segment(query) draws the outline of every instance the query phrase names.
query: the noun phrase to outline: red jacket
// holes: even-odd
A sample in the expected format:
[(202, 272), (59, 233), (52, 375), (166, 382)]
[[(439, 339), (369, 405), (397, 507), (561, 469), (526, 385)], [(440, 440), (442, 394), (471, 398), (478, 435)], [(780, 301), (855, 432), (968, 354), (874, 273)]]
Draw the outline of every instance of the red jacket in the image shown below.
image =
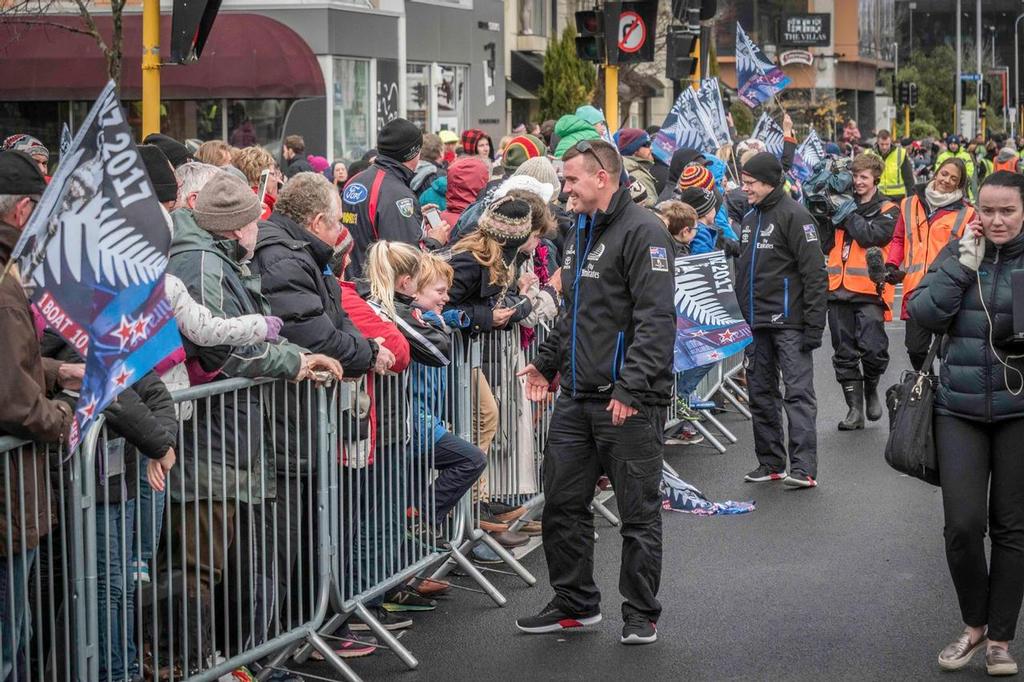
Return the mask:
[[(391, 372), (402, 372), (409, 366), (411, 359), (409, 343), (394, 323), (383, 320), (358, 294), (354, 283), (340, 280), (342, 307), (361, 334), (367, 339), (384, 338), (383, 346), (392, 352), (396, 359), (391, 368)], [(373, 462), (377, 429), (376, 406), (374, 392), (374, 382), (370, 376), (364, 385), (370, 402), (369, 425), (369, 465)]]
[(453, 227), (468, 206), (476, 201), (479, 194), (488, 183), (490, 171), (486, 163), (479, 156), (463, 156), (455, 161), (448, 169), (447, 178), (446, 210), (441, 213), (443, 219)]

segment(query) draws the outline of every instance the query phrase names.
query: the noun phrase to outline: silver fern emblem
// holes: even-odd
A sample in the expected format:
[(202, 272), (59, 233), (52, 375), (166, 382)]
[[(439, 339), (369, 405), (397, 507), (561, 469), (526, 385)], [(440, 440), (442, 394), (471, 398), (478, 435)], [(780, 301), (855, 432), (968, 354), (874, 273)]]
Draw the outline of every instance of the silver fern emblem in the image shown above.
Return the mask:
[(704, 275), (699, 272), (677, 274), (675, 292), (675, 303), (677, 311), (701, 326), (728, 326), (740, 321), (733, 318), (721, 303), (712, 285), (708, 283)]
[(65, 267), (74, 281), (82, 281), (83, 268), (87, 262), (95, 283), (119, 289), (146, 284), (158, 280), (166, 269), (167, 257), (120, 217), (117, 210), (99, 190), (99, 177), (92, 177), (102, 172), (101, 161), (93, 160), (77, 169), (71, 183), (71, 190), (52, 219), (57, 225), (50, 224), (54, 234), (45, 247), (46, 253), (42, 266), (34, 269), (33, 280), (37, 286), (45, 287), (48, 275), (57, 286), (61, 284)]

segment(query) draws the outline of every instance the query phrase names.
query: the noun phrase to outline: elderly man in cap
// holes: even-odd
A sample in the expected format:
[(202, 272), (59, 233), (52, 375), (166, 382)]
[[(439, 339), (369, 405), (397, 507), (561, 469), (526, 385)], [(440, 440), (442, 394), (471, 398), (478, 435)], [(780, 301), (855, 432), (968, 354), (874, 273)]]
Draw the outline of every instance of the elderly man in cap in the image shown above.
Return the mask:
[(379, 240), (398, 241), (430, 249), (438, 248), (447, 242), (451, 227), (442, 220), (436, 227), (424, 222), (418, 199), (410, 187), (419, 163), (424, 134), (417, 126), (405, 119), (397, 118), (385, 125), (378, 134), (378, 156), (368, 168), (354, 176), (348, 183), (342, 196), (343, 204), (342, 221), (350, 231), (355, 241), (348, 273), (350, 279), (362, 276), (366, 252), (371, 243)]
[[(17, 266), (9, 263), (12, 251), (47, 185), (35, 160), (22, 151), (0, 151), (0, 271), (4, 272), (0, 287), (0, 346), (4, 353), (4, 361), (0, 363), (0, 435), (11, 435), (30, 440), (57, 443), (65, 439), (73, 419), (69, 404), (49, 398), (60, 388), (78, 389), (83, 373), (84, 365), (63, 365), (58, 361), (41, 358), (39, 340), (43, 328), (37, 327), (22, 285)], [(25, 650), (31, 635), (29, 598), (25, 591), (40, 540), (51, 531), (52, 500), (46, 481), (47, 461), (45, 448), (26, 448), (2, 454), (7, 462), (0, 472), (0, 531), (0, 593), (0, 680), (27, 678)]]
[[(824, 259), (815, 221), (805, 208), (785, 194), (782, 164), (773, 154), (761, 151), (748, 160), (742, 168), (741, 185), (752, 208), (742, 219), (740, 239), (741, 252), (737, 262), (736, 292), (742, 313), (753, 330), (753, 343), (747, 357), (747, 375), (756, 454), (760, 465), (744, 477), (747, 482), (783, 481), (791, 487), (813, 487), (817, 485), (816, 416), (812, 351), (821, 346), (825, 323), (828, 285)], [(789, 423), (789, 471), (787, 476), (781, 412), (784, 408)], [(785, 399), (779, 391), (779, 372), (785, 387)]]

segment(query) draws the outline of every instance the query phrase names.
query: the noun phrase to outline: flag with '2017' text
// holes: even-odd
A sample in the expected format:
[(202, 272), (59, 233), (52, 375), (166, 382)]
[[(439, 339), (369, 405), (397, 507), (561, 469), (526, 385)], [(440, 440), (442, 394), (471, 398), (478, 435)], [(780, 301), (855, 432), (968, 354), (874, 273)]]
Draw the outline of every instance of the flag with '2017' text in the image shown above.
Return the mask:
[(69, 442), (69, 451), (75, 447), (89, 425), (119, 394), (182, 345), (171, 309), (164, 295), (164, 274), (171, 237), (169, 216), (157, 199), (111, 81), (85, 118), (21, 236), (12, 257), (19, 259), (22, 280), (31, 300), (51, 328), (62, 336), (87, 362)]
[(675, 260), (675, 301), (677, 328), (674, 352), (674, 370), (678, 372), (714, 363), (740, 351), (752, 341), (751, 329), (742, 316), (736, 296), (728, 259), (722, 250), (709, 253), (680, 257)]

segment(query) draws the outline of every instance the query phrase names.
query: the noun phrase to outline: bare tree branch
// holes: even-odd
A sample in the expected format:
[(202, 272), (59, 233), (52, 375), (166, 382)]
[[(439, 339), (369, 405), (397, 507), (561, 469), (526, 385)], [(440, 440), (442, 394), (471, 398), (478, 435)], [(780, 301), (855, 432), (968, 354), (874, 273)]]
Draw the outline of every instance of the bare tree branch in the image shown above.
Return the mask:
[(0, 23), (5, 24), (37, 25), (57, 28), (71, 33), (85, 35), (90, 37), (94, 37), (92, 32), (88, 30), (66, 25), (53, 20), (43, 20), (4, 16), (0, 19)]

